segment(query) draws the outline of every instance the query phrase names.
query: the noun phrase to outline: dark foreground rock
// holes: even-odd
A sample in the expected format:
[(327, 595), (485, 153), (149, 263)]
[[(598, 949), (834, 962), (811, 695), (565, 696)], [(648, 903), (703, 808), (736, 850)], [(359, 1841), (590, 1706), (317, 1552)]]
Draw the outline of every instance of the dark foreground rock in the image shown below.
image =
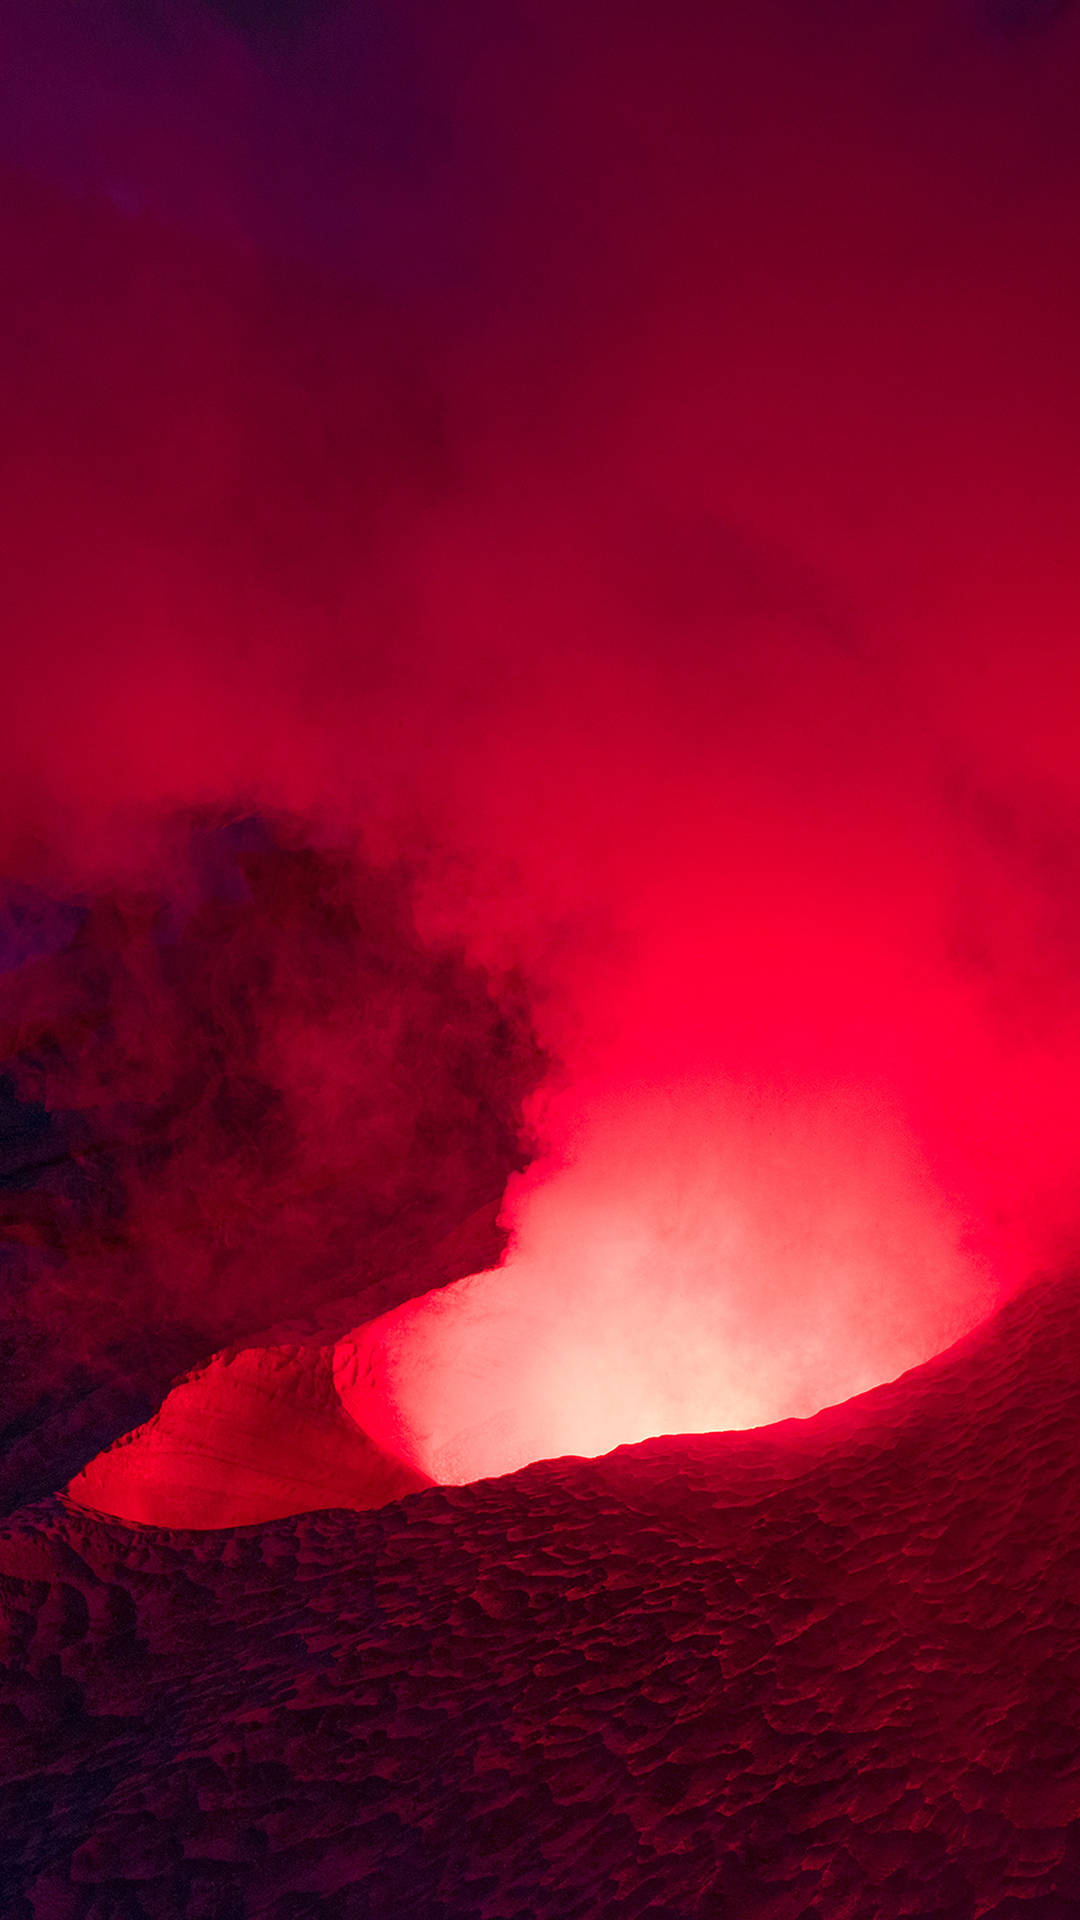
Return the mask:
[(945, 1920), (1072, 1920), (1080, 1896), (1080, 1285), (1064, 1282), (1035, 1287), (947, 1355), (842, 1409), (756, 1434), (653, 1441), (594, 1462), (560, 1460), (460, 1490), (431, 1489), (371, 1513), (324, 1511), (228, 1532), (179, 1533), (94, 1519), (55, 1499), (22, 1509), (0, 1536), (6, 1641), (1, 1726), (3, 1920), (136, 1920), (136, 1916), (332, 1916), (334, 1920), (632, 1920), (872, 1920), (900, 1914)]

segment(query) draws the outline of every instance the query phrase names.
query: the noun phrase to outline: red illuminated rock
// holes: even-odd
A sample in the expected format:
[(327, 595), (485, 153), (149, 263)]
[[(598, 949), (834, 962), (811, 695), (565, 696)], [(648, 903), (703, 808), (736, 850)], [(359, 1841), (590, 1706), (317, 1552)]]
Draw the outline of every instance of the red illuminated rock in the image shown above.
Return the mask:
[(21, 1510), (1, 1533), (4, 1920), (238, 1916), (450, 1920), (877, 1920), (1072, 1920), (1080, 1906), (1080, 1391), (1080, 1282), (1037, 1286), (937, 1360), (840, 1408), (763, 1431), (651, 1441), (596, 1461), (550, 1460), (498, 1481), (425, 1491), (370, 1513), (311, 1512), (238, 1531), (182, 1532), (102, 1520), (57, 1499)]
[(121, 1519), (158, 1526), (200, 1528), (245, 1525), (315, 1509), (376, 1507), (430, 1483), (426, 1476), (375, 1443), (347, 1414), (334, 1388), (330, 1349), (281, 1346), (226, 1352), (178, 1383), (151, 1420), (96, 1457), (68, 1486), (69, 1497), (77, 1504)]

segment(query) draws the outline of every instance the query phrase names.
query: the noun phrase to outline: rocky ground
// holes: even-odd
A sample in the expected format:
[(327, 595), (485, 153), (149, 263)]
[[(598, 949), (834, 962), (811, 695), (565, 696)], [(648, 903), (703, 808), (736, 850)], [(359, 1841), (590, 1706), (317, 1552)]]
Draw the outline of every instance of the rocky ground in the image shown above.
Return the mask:
[(585, 1920), (586, 1915), (691, 1920), (878, 1920), (878, 1916), (1063, 1920), (1080, 1910), (1080, 1393), (1080, 1285), (1040, 1283), (946, 1355), (841, 1409), (752, 1434), (651, 1441), (595, 1461), (559, 1460), (461, 1489), (427, 1489), (371, 1512), (321, 1511), (225, 1531), (174, 1532), (91, 1517), (57, 1495), (14, 1513), (0, 1538), (5, 1636), (2, 1722), (4, 1920), (328, 1915), (337, 1920)]

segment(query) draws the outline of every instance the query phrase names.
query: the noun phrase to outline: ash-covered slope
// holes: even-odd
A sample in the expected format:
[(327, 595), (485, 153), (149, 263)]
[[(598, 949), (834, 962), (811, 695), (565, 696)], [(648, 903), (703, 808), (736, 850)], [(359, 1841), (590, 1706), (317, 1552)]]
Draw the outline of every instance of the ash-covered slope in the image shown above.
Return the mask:
[(134, 1920), (134, 1916), (334, 1916), (334, 1920), (578, 1920), (651, 1915), (651, 1920), (879, 1920), (879, 1916), (1063, 1920), (1080, 1910), (1080, 1282), (1036, 1286), (955, 1349), (900, 1381), (808, 1422), (748, 1434), (653, 1441), (594, 1462), (562, 1459), (472, 1487), (428, 1490), (372, 1513), (318, 1512), (227, 1533), (175, 1533), (96, 1520), (54, 1500), (21, 1510), (0, 1539), (7, 1638), (4, 1701), (3, 1920)]

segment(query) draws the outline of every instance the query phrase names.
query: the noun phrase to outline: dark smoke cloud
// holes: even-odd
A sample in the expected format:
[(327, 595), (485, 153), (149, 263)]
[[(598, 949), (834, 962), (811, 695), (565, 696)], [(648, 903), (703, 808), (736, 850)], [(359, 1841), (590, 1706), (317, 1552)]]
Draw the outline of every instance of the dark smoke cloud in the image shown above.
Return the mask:
[[(522, 996), (511, 980), (498, 987), (452, 949), (423, 945), (412, 926), (410, 875), (401, 867), (377, 869), (349, 850), (312, 846), (303, 828), (285, 819), (173, 820), (156, 876), (49, 906), (13, 889), (0, 990), (0, 1141), (0, 1241), (7, 1445), (96, 1392), (100, 1421), (151, 1403), (177, 1369), (238, 1338), (319, 1311), (346, 1295), (345, 1326), (365, 1296), (375, 1310), (455, 1269), (453, 1246), (435, 1251), (475, 1214), (465, 1264), (494, 1260), (500, 1248), (493, 1215), (508, 1175), (528, 1157), (520, 1109), (543, 1071)], [(16, 1446), (13, 1472), (28, 1471)]]
[[(824, 1274), (812, 1220), (849, 1204), (908, 1218), (920, 1179), (953, 1252), (920, 1282), (881, 1275), (831, 1313), (823, 1281), (805, 1342), (890, 1362), (861, 1326), (884, 1291), (893, 1362), (917, 1358), (1040, 1263), (1070, 1258), (1077, 1236), (1075, 849), (1078, 829), (1075, 521), (1078, 497), (1076, 11), (1024, 36), (964, 0), (859, 8), (547, 5), (313, 9), (264, 34), (228, 12), (178, 3), (149, 11), (9, 8), (4, 196), (8, 672), (3, 844), (11, 881), (51, 902), (81, 898), (102, 940), (102, 900), (187, 897), (189, 854), (163, 855), (160, 821), (178, 808), (227, 806), (302, 820), (310, 848), (362, 841), (375, 862), (408, 857), (422, 938), (464, 942), (470, 962), (527, 978), (543, 1042), (560, 1063), (531, 1109), (556, 1168), (595, 1150), (592, 1199), (611, 1215), (630, 1186), (612, 1168), (651, 1166), (650, 1216), (696, 1248), (708, 1245), (717, 1180), (677, 1138), (716, 1139), (716, 1166), (758, 1165), (775, 1119), (777, 1189), (751, 1182), (760, 1216), (793, 1194), (761, 1338), (771, 1344), (807, 1258)], [(240, 1034), (186, 1001), (194, 1037), (245, 1060)], [(150, 952), (135, 907), (112, 908), (111, 954)], [(848, 1177), (871, 1113), (888, 1115), (858, 1202)], [(667, 1126), (673, 1089), (692, 1086), (678, 1127)], [(752, 1346), (756, 1306), (748, 1295), (738, 1341)], [(542, 1243), (559, 1266), (549, 1202)]]
[(1029, 34), (1044, 30), (1056, 23), (1068, 4), (1068, 0), (986, 0), (986, 16), (992, 27), (1010, 36)]

